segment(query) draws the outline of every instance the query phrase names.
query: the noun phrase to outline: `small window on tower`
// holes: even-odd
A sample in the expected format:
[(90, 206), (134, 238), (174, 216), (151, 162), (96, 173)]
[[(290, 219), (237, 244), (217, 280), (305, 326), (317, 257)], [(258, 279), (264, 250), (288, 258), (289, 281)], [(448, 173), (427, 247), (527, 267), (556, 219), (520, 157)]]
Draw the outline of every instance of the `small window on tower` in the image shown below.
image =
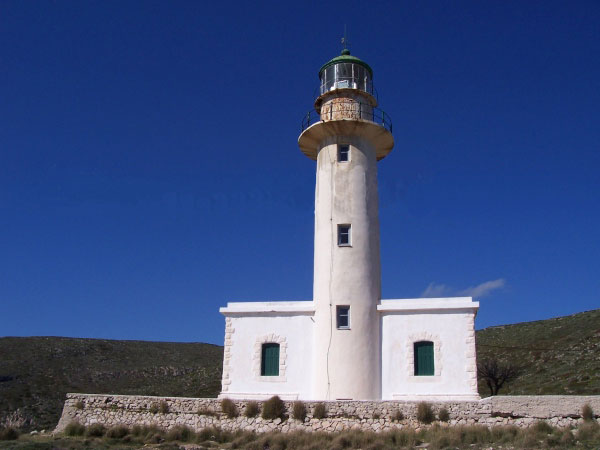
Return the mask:
[(347, 162), (349, 161), (350, 151), (349, 145), (339, 145), (338, 148), (338, 162)]
[(338, 246), (351, 246), (351, 225), (347, 224), (340, 224), (342, 225), (338, 225)]
[(336, 324), (338, 329), (350, 329), (350, 319), (349, 314), (350, 306), (336, 306)]

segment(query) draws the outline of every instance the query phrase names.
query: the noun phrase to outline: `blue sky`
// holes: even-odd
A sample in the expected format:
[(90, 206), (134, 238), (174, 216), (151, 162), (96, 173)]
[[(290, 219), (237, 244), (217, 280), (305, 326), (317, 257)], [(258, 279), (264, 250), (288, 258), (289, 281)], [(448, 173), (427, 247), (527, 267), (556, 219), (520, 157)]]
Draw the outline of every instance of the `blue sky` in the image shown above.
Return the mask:
[(396, 149), (379, 164), (382, 277), (383, 298), (474, 294), (481, 304), (476, 327), (542, 319), (600, 307), (600, 200), (600, 3), (596, 1), (464, 1), (344, 2), (52, 1), (3, 1), (0, 9), (0, 335), (46, 335), (222, 343), (224, 322), (217, 309), (228, 301), (308, 300), (312, 297), (314, 164), (296, 147), (302, 117), (312, 106), (319, 66), (340, 52), (340, 38), (347, 23), (351, 52), (372, 65), (381, 107), (393, 118)]

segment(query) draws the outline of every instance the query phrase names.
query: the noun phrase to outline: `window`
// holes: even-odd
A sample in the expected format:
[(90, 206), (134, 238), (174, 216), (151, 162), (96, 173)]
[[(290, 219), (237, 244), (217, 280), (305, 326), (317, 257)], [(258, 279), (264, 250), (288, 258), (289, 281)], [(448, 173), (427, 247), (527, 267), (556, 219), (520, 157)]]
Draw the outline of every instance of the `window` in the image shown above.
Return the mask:
[(338, 225), (338, 246), (351, 246), (351, 225), (347, 224), (342, 224)]
[(336, 320), (338, 329), (350, 329), (350, 319), (349, 315), (350, 306), (336, 306)]
[(261, 376), (279, 376), (279, 367), (280, 345), (276, 343), (266, 343), (262, 344), (261, 367)]
[(430, 376), (434, 375), (434, 351), (433, 342), (429, 341), (414, 342), (414, 376)]
[(339, 145), (338, 148), (338, 162), (348, 162), (349, 160), (349, 151), (350, 153), (349, 145)]

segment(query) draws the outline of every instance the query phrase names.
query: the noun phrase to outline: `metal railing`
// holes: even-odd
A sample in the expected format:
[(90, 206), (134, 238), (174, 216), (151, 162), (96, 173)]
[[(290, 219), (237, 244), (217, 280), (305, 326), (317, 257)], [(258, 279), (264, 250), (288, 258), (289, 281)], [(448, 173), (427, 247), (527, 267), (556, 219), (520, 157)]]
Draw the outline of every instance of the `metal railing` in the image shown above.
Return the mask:
[(327, 103), (321, 107), (321, 114), (314, 110), (308, 112), (302, 120), (301, 131), (302, 132), (315, 123), (322, 121), (342, 120), (347, 119), (369, 121), (381, 126), (392, 133), (392, 121), (389, 115), (379, 108), (373, 107), (369, 104), (348, 100), (346, 101), (339, 101), (335, 103)]

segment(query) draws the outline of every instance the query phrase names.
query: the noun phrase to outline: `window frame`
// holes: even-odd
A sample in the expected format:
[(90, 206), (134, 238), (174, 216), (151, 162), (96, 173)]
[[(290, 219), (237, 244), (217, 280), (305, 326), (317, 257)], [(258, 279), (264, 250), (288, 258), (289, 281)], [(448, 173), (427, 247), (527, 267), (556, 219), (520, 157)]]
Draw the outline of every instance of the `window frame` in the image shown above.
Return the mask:
[[(340, 247), (352, 247), (352, 228), (351, 224), (345, 224), (338, 224), (337, 229), (337, 245)], [(342, 236), (347, 234), (347, 242), (342, 242)], [(342, 232), (345, 228), (345, 232), (343, 234)]]
[[(435, 350), (435, 345), (433, 341), (427, 340), (421, 340), (413, 342), (414, 376), (423, 377), (428, 377), (436, 375)], [(422, 367), (419, 363), (419, 356), (424, 359), (424, 355), (423, 353), (425, 348), (429, 348), (430, 350), (429, 360), (426, 365), (431, 367)]]
[[(351, 327), (350, 305), (336, 305), (336, 329), (341, 330), (349, 330)], [(340, 325), (340, 318), (345, 317), (346, 321), (346, 325)], [(344, 310), (345, 314), (340, 313)]]
[[(280, 367), (279, 369), (281, 358), (281, 347), (280, 343), (274, 342), (265, 342), (261, 344), (260, 377), (276, 377), (280, 376)], [(267, 357), (266, 353), (268, 348), (277, 348), (277, 363), (272, 367), (267, 367)], [(267, 373), (269, 369), (274, 369), (277, 373)]]
[[(342, 163), (350, 162), (351, 153), (350, 146), (349, 144), (338, 144), (337, 151), (337, 162)], [(342, 154), (345, 154), (346, 159), (342, 159)], [(346, 149), (343, 152), (342, 149)]]

